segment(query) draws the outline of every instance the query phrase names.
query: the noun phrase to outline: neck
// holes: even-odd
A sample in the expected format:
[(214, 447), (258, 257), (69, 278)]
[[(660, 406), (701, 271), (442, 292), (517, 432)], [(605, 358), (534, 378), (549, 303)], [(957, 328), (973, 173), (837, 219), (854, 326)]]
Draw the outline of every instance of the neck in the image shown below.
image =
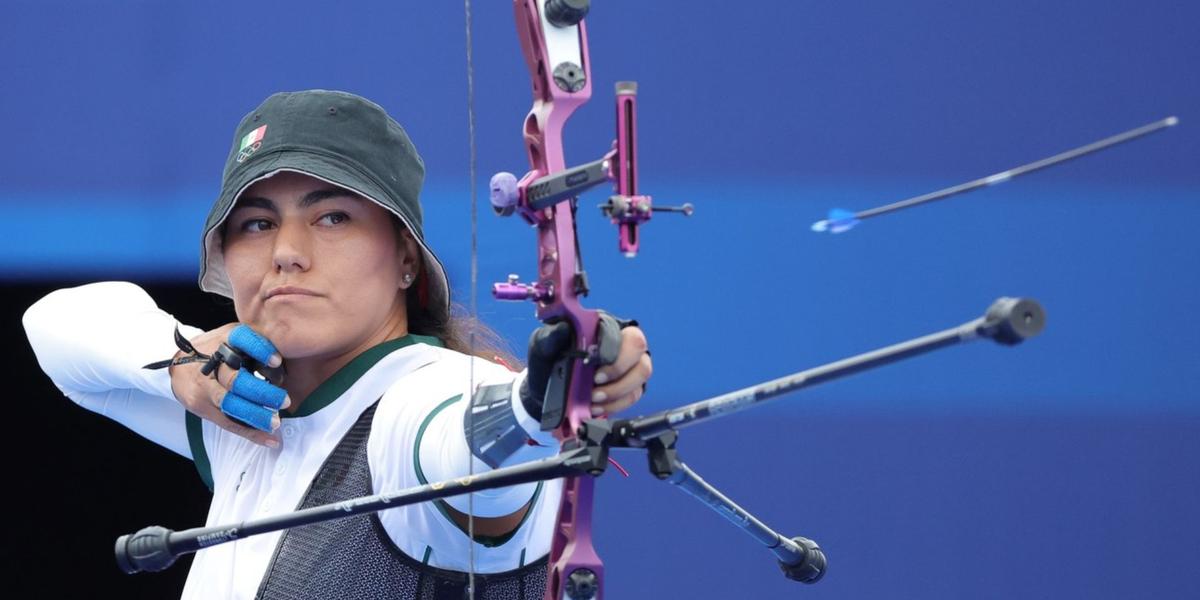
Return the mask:
[(282, 386), (286, 390), (291, 401), (291, 406), (285, 411), (290, 414), (295, 414), (307, 399), (322, 383), (365, 351), (384, 342), (399, 338), (408, 334), (407, 319), (401, 311), (383, 327), (366, 339), (347, 350), (326, 355), (286, 359), (287, 373)]

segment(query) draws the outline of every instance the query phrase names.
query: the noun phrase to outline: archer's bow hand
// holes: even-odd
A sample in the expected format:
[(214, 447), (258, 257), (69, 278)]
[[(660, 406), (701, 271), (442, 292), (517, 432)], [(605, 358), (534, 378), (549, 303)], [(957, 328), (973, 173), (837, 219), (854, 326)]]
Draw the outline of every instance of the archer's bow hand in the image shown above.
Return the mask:
[[(610, 415), (630, 407), (641, 398), (653, 370), (646, 338), (636, 321), (620, 319), (606, 313), (601, 313), (597, 338), (599, 342), (598, 352), (601, 366), (596, 369), (592, 401), (592, 416)], [(521, 388), (521, 399), (527, 411), (535, 418), (540, 418), (548, 383), (556, 363), (571, 356), (574, 338), (568, 322), (560, 321), (537, 328), (530, 337), (528, 357), (528, 374)]]

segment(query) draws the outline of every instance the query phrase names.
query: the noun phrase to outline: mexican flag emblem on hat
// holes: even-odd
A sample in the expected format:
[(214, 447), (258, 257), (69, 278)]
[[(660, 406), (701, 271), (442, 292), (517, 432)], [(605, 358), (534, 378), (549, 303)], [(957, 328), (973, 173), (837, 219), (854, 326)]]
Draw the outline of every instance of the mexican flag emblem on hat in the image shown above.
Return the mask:
[(267, 125), (263, 125), (250, 132), (243, 137), (239, 146), (239, 151), (236, 160), (240, 164), (260, 148), (267, 129)]

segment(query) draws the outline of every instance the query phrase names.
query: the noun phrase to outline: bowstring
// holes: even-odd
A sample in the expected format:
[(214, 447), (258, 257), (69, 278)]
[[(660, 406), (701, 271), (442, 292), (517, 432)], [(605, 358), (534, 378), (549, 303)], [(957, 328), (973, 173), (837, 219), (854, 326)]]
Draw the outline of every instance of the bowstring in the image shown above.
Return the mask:
[[(469, 395), (466, 406), (468, 423), (467, 432), (473, 432), (474, 413), (473, 409), (474, 379), (474, 350), (476, 327), (478, 317), (477, 294), (478, 272), (478, 222), (476, 184), (476, 167), (477, 155), (476, 151), (472, 39), (472, 13), (470, 0), (464, 0), (467, 90), (467, 114), (469, 158), (469, 190), (471, 221), (470, 291), (469, 296), (471, 314), (470, 329), (468, 338), (469, 356)], [(475, 561), (474, 506), (474, 494), (468, 494), (468, 547), (469, 551), (468, 570), (468, 599), (475, 600), (475, 588), (474, 565)], [(468, 455), (468, 478), (473, 477), (474, 455)]]

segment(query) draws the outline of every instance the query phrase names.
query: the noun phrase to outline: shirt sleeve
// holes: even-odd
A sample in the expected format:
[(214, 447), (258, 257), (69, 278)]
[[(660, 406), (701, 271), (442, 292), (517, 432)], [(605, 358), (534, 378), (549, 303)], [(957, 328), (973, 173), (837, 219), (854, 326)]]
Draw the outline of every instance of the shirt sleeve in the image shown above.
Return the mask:
[[(399, 486), (410, 487), (454, 479), (491, 470), (492, 466), (473, 454), (468, 437), (466, 412), (472, 408), (472, 399), (483, 390), (505, 389), (502, 400), (518, 427), (514, 436), (522, 441), (512, 452), (507, 453), (496, 466), (503, 467), (557, 455), (559, 445), (551, 433), (540, 431), (539, 424), (526, 413), (517, 394), (525, 373), (516, 374), (482, 359), (473, 359), (475, 371), (472, 375), (467, 364), (454, 365), (457, 360), (446, 360), (416, 371), (394, 386), (392, 390), (407, 397), (396, 412), (385, 410), (382, 426), (386, 430), (379, 438), (394, 447), (386, 453), (391, 456), (411, 456), (412, 462), (390, 470), (412, 475), (395, 481)], [(474, 493), (474, 515), (485, 517), (498, 517), (516, 512), (530, 500), (536, 483)], [(448, 498), (448, 503), (461, 512), (468, 512), (466, 495)]]
[[(113, 419), (151, 441), (188, 458), (192, 457), (185, 426), (185, 409), (175, 400), (167, 369), (149, 370), (141, 366), (175, 355), (173, 332), (178, 323), (173, 316), (161, 310), (144, 290), (134, 284), (123, 282), (103, 282), (54, 291), (30, 307), (24, 314), (23, 323), (27, 336), (42, 369), (68, 398), (87, 409)], [(180, 332), (190, 339), (203, 331), (180, 324)]]
[[(503, 386), (512, 392), (506, 399), (520, 428), (523, 442), (496, 466), (503, 467), (557, 455), (559, 445), (550, 433), (540, 431), (536, 422), (525, 413), (517, 394), (523, 376), (479, 359), (469, 359), (444, 350), (453, 356), (410, 373), (392, 386), (377, 410), (368, 449), (373, 481), (376, 493), (405, 489), (490, 471), (494, 468), (472, 453), (463, 421), (477, 391)], [(379, 516), (396, 544), (418, 560), (426, 553), (432, 553), (433, 563), (442, 568), (465, 569), (466, 537), (446, 512), (447, 507), (479, 517), (497, 517), (511, 514), (530, 504), (525, 517), (511, 536), (478, 542), (475, 567), (500, 571), (518, 567), (527, 550), (530, 557), (546, 553), (549, 541), (547, 519), (553, 520), (556, 513), (559, 485), (531, 483), (475, 493), (471, 507), (466, 495), (386, 511)], [(469, 372), (469, 360), (476, 360), (473, 374)]]

